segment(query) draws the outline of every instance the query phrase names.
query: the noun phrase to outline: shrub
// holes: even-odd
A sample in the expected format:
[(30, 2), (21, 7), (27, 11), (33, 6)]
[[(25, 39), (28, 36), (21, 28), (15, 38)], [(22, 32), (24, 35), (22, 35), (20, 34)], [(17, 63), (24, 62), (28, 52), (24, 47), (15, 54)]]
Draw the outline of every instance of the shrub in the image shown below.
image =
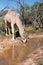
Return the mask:
[(35, 33), (35, 29), (32, 27), (26, 27), (25, 30), (29, 33)]
[(43, 29), (37, 29), (37, 30), (31, 26), (27, 27), (25, 29), (27, 33), (39, 33), (43, 32)]

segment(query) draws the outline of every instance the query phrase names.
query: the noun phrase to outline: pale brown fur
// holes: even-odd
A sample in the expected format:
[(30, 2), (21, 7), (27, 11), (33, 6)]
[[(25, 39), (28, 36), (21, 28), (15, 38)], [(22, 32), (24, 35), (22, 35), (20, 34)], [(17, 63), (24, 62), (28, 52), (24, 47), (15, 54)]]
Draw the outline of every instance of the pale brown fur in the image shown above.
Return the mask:
[[(6, 24), (8, 20), (9, 23), (11, 23), (12, 33), (12, 40), (14, 40), (14, 32), (15, 34), (14, 28), (14, 24), (16, 24), (19, 30), (21, 38), (24, 42), (26, 41), (25, 37), (25, 33), (24, 28), (20, 19), (18, 14), (13, 10), (9, 10), (7, 14), (6, 14), (4, 18), (5, 22), (6, 29), (7, 28)], [(7, 32), (7, 29), (6, 30)]]

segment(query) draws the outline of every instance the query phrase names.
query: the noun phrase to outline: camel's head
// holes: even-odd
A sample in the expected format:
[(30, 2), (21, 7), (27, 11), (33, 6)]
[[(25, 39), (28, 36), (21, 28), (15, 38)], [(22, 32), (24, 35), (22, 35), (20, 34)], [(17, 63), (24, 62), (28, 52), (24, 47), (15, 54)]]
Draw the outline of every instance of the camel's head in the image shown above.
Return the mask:
[(22, 40), (25, 44), (27, 41), (27, 39)]

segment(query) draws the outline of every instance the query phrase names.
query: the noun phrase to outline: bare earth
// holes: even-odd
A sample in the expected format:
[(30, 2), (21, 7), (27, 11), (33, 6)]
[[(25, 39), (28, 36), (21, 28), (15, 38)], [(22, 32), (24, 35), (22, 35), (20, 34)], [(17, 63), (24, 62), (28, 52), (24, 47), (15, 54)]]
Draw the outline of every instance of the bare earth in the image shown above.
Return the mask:
[[(0, 40), (0, 65), (33, 65), (31, 64), (36, 65), (37, 62), (38, 64), (38, 60), (39, 62), (42, 58), (43, 60), (43, 35), (30, 35), (28, 36), (29, 40), (28, 38), (27, 43), (24, 44), (24, 43), (19, 40), (11, 41), (11, 38), (9, 37), (4, 37), (1, 39)], [(39, 45), (38, 46), (38, 44), (39, 44)]]
[(36, 34), (38, 35), (33, 34), (35, 35), (29, 35), (28, 38), (43, 38), (43, 35), (39, 34), (41, 35)]

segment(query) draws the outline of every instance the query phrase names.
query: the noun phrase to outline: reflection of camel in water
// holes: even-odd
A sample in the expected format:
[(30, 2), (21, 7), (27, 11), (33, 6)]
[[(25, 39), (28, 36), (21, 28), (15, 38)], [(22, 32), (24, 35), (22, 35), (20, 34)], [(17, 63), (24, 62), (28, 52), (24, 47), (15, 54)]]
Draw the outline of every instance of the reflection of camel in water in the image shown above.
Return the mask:
[(4, 18), (5, 22), (6, 30), (6, 35), (7, 33), (7, 24), (6, 26), (7, 22), (10, 23), (11, 23), (12, 35), (12, 40), (14, 40), (15, 34), (14, 36), (15, 32), (14, 29), (15, 31), (14, 26), (16, 24), (19, 30), (20, 35), (23, 42), (27, 41), (26, 40), (25, 37), (25, 33), (24, 29), (22, 25), (22, 23), (17, 13), (13, 10), (9, 10), (7, 14), (6, 14)]

